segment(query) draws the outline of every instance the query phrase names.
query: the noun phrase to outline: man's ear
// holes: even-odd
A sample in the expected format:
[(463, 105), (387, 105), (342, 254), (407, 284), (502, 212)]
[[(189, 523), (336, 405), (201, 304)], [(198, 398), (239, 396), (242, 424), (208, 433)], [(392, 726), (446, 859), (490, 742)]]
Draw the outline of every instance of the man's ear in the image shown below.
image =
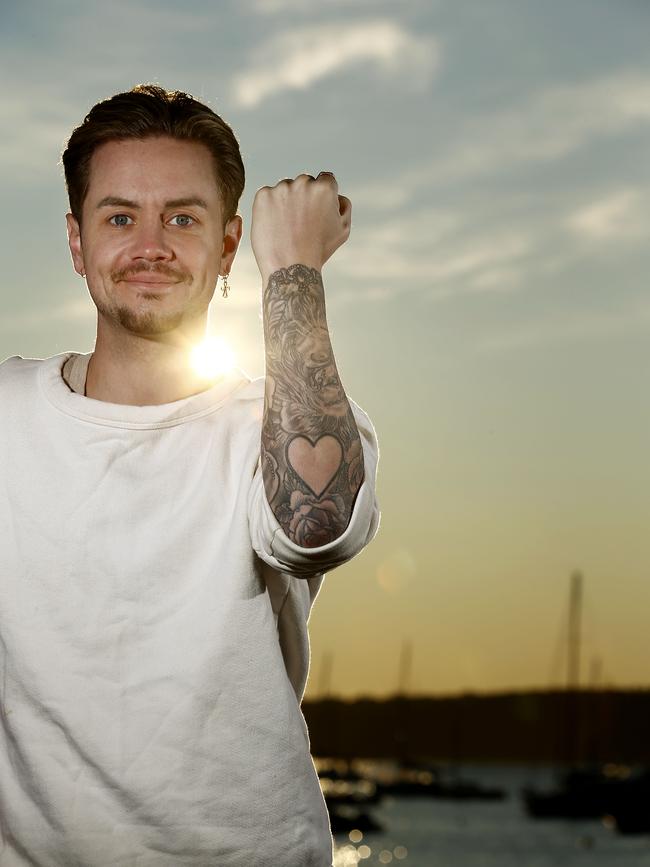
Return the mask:
[(67, 213), (66, 217), (68, 240), (71, 255), (75, 271), (81, 276), (84, 276), (86, 271), (83, 258), (80, 227), (77, 220), (71, 213)]
[(243, 231), (243, 221), (241, 216), (236, 214), (225, 226), (221, 257), (220, 273), (229, 273), (242, 237)]

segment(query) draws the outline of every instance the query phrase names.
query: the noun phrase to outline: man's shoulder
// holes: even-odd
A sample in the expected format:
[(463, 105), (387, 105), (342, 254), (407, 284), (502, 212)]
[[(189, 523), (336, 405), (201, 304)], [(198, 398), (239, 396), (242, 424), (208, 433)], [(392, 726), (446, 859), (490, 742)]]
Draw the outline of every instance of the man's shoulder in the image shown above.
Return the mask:
[(70, 353), (65, 353), (44, 358), (25, 357), (18, 355), (8, 357), (0, 362), (0, 390), (5, 397), (9, 394), (25, 394), (37, 386), (39, 377), (44, 369), (56, 366), (61, 366)]
[(243, 374), (248, 381), (235, 392), (234, 399), (245, 401), (249, 400), (254, 401), (264, 397), (265, 380), (264, 376), (252, 379), (248, 375)]
[(10, 381), (18, 377), (31, 374), (41, 366), (48, 359), (34, 358), (26, 358), (17, 355), (5, 358), (0, 364), (0, 381)]

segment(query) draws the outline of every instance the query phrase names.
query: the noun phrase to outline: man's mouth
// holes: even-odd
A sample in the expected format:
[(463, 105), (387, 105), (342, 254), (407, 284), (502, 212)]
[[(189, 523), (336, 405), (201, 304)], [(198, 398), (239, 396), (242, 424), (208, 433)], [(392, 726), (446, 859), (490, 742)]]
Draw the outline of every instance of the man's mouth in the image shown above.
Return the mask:
[(144, 274), (146, 275), (136, 275), (125, 278), (125, 282), (142, 284), (159, 285), (166, 285), (179, 282), (177, 279), (160, 277), (154, 277)]
[(139, 276), (131, 276), (124, 279), (124, 282), (136, 292), (149, 292), (154, 295), (157, 294), (171, 294), (175, 292), (176, 286), (180, 284), (181, 280), (174, 278), (165, 278), (160, 275), (154, 276), (150, 274)]

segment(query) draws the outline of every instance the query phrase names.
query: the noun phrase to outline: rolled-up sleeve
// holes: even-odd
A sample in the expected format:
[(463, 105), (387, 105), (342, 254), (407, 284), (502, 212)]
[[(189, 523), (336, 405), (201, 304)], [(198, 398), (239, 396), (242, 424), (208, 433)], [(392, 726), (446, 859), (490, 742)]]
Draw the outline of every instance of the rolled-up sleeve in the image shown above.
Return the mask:
[(291, 541), (281, 527), (268, 502), (265, 491), (260, 460), (257, 465), (252, 481), (248, 499), (248, 519), (253, 549), (262, 560), (277, 570), (305, 578), (331, 570), (353, 558), (371, 541), (378, 531), (381, 515), (376, 493), (376, 482), (379, 448), (375, 429), (368, 416), (352, 399), (348, 398), (360, 435), (364, 461), (364, 480), (358, 492), (349, 523), (343, 534), (334, 540), (322, 546), (311, 548), (302, 547)]

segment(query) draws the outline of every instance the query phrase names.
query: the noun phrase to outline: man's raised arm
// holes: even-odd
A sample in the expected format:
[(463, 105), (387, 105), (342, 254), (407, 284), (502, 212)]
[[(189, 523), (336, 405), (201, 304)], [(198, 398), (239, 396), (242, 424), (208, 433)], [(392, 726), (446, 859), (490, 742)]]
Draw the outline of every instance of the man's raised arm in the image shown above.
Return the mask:
[(307, 174), (258, 190), (253, 205), (251, 243), (263, 280), (263, 319), (266, 367), (264, 411), (261, 441), (261, 461), (266, 498), (288, 539), (305, 548), (321, 547), (342, 535), (349, 523), (356, 497), (365, 476), (361, 440), (354, 416), (338, 375), (326, 319), (324, 288), (321, 275), (322, 265), (349, 236), (351, 205), (348, 199), (337, 194), (338, 187), (333, 175), (323, 173), (315, 179)]

